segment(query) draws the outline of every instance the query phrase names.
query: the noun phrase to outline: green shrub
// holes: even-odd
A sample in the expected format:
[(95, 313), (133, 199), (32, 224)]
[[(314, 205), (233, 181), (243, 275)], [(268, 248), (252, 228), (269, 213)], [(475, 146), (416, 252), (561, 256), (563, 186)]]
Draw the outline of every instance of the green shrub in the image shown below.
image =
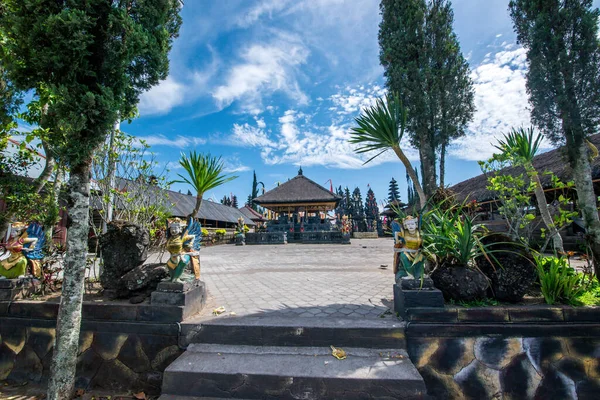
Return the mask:
[(225, 229), (217, 229), (216, 231), (215, 229), (215, 234), (218, 236), (223, 236), (227, 233)]
[(201, 231), (203, 236), (207, 236), (209, 235), (209, 231), (205, 228), (201, 228)]
[(551, 305), (560, 302), (568, 304), (577, 304), (577, 297), (583, 294), (581, 283), (581, 277), (574, 269), (569, 266), (567, 258), (536, 256), (535, 258), (542, 294), (547, 304)]
[(463, 206), (457, 206), (445, 209), (439, 205), (434, 207), (424, 215), (422, 228), (425, 254), (438, 265), (474, 266), (473, 261), (479, 257), (492, 257), (489, 245), (484, 245), (480, 240), (486, 235), (483, 226), (474, 223), (474, 217), (465, 212)]

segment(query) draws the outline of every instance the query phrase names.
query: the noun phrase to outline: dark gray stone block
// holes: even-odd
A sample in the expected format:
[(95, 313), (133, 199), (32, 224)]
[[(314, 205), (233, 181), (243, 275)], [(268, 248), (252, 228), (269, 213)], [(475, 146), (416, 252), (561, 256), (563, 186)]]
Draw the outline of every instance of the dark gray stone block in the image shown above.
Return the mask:
[(316, 318), (295, 318), (266, 316), (264, 317), (240, 317), (230, 318), (224, 317), (204, 322), (200, 324), (182, 324), (182, 339), (181, 346), (185, 347), (191, 343), (207, 343), (234, 344), (258, 346), (328, 346), (332, 344), (345, 347), (391, 348), (406, 349), (406, 343), (404, 331), (406, 324), (395, 319)]
[[(444, 308), (444, 301), (443, 296), (440, 290), (434, 288), (413, 290), (406, 290), (401, 288), (398, 284), (394, 284), (394, 307), (396, 312), (403, 318), (407, 318), (407, 309), (418, 307), (425, 307)], [(411, 283), (407, 282), (407, 286), (411, 286)], [(412, 284), (416, 284), (413, 279)]]
[(191, 280), (193, 281), (179, 282), (163, 281), (158, 284), (156, 291), (161, 292), (186, 292), (198, 287), (204, 287), (204, 282), (200, 280)]

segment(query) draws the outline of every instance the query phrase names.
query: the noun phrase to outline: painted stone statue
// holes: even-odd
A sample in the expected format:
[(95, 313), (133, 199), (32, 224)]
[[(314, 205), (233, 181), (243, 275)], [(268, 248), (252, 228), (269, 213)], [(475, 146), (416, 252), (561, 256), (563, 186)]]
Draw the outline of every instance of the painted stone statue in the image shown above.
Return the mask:
[(422, 279), (424, 276), (424, 267), (425, 259), (421, 250), (423, 243), (422, 236), (418, 226), (418, 220), (408, 215), (403, 221), (402, 227), (396, 220), (392, 224), (392, 228), (394, 236), (394, 269), (395, 279), (397, 283), (404, 277), (416, 279)]
[(23, 223), (17, 222), (12, 224), (11, 232), (7, 243), (3, 244), (4, 253), (0, 258), (0, 279), (3, 278), (13, 279), (30, 274), (40, 278), (41, 275), (41, 261), (43, 256), (42, 250), (45, 242), (45, 236), (41, 224), (33, 223), (28, 226)]
[(196, 280), (200, 280), (200, 267), (199, 256), (201, 236), (201, 226), (199, 222), (189, 218), (187, 225), (180, 219), (169, 220), (167, 232), (167, 237), (166, 250), (170, 253), (170, 257), (166, 264), (170, 277), (170, 282), (180, 282), (182, 275), (188, 266), (191, 266)]

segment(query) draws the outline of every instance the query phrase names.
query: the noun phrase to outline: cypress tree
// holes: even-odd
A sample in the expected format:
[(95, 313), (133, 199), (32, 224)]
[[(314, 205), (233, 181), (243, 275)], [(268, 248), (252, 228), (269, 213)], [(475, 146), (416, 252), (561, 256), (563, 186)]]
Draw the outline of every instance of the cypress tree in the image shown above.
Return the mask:
[[(474, 94), (467, 63), (462, 55), (457, 37), (452, 31), (453, 15), (450, 1), (444, 0), (382, 0), (380, 4), (382, 19), (379, 29), (380, 61), (385, 70), (386, 85), (391, 92), (398, 93), (407, 110), (407, 122), (412, 144), (419, 149), (421, 165), (422, 185), (426, 195), (431, 195), (437, 187), (437, 150), (445, 162), (446, 148), (450, 140), (464, 134), (464, 128), (471, 119), (474, 109)], [(445, 174), (445, 167), (440, 165), (440, 175)], [(445, 180), (440, 176), (441, 184)]]
[(518, 41), (527, 51), (528, 70), (527, 75), (527, 86), (533, 123), (556, 145), (566, 145), (567, 160), (572, 170), (577, 194), (577, 198), (595, 260), (595, 274), (600, 277), (600, 222), (592, 179), (590, 160), (597, 151), (586, 138), (597, 133), (600, 120), (600, 43), (598, 39), (598, 21), (600, 10), (592, 8), (592, 0), (513, 0), (508, 4)]

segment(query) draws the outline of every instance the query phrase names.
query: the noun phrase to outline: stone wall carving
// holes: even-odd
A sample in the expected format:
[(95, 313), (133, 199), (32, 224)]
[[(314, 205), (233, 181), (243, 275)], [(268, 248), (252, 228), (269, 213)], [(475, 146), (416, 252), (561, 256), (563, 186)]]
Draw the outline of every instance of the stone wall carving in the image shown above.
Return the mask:
[[(126, 390), (142, 390), (148, 393), (159, 393), (164, 369), (183, 352), (178, 345), (178, 337), (176, 331), (174, 335), (145, 334), (143, 327), (137, 327), (136, 333), (131, 332), (131, 324), (112, 323), (113, 331), (83, 330), (80, 337), (76, 379), (76, 388), (87, 389)], [(0, 379), (19, 382), (44, 382), (48, 379), (55, 335), (54, 327), (21, 326), (10, 324), (7, 320), (3, 320), (0, 329)]]
[(600, 393), (600, 339), (583, 337), (444, 337), (408, 338), (408, 351), (411, 359), (425, 380), (429, 394), (438, 399), (498, 399), (511, 400), (540, 399), (576, 399), (580, 400), (597, 399)]

